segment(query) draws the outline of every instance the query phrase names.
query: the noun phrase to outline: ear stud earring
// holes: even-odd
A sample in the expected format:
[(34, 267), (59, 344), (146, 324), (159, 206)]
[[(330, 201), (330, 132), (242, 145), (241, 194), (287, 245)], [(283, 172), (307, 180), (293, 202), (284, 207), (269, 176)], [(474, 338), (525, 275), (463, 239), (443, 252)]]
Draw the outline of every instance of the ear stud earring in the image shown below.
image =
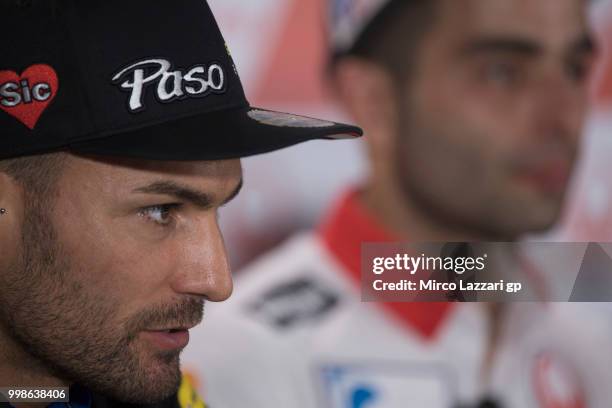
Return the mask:
[(0, 208), (0, 216), (6, 214), (7, 212), (7, 210), (3, 208)]

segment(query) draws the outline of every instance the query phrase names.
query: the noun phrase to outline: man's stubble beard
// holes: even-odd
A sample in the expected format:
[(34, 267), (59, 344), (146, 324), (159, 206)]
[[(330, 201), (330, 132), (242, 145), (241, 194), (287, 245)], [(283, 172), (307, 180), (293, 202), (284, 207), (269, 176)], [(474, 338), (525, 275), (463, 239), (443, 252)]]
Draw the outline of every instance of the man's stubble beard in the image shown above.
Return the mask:
[(115, 302), (110, 301), (102, 294), (85, 288), (86, 283), (79, 281), (68, 256), (64, 254), (48, 210), (37, 203), (26, 208), (21, 240), (22, 253), (0, 279), (2, 286), (0, 294), (0, 327), (32, 359), (27, 366), (44, 369), (49, 376), (80, 384), (108, 397), (125, 402), (149, 403), (159, 401), (176, 391), (180, 382), (179, 357), (178, 352), (159, 353), (145, 360), (134, 343), (138, 331), (150, 324), (178, 314), (188, 314), (193, 319), (201, 318), (203, 302), (194, 300), (176, 307), (172, 310), (150, 310), (129, 321), (119, 324), (116, 320)]

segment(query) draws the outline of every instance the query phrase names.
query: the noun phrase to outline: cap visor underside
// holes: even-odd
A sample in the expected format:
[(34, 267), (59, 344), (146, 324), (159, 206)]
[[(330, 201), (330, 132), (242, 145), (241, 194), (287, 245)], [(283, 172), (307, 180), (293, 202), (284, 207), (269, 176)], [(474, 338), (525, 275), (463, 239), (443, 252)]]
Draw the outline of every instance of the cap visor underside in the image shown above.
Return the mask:
[(70, 150), (78, 153), (161, 160), (218, 160), (240, 158), (269, 152), (310, 140), (355, 138), (364, 134), (359, 127), (301, 116), (255, 108), (243, 108), (203, 114), (118, 133), (88, 141), (73, 143), (69, 146)]

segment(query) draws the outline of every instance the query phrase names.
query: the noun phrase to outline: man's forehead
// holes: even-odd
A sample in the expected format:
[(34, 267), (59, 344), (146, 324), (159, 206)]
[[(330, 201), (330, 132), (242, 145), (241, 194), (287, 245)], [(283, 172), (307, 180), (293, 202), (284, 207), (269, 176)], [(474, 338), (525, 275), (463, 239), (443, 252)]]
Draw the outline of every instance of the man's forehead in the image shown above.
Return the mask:
[(464, 0), (460, 1), (452, 0), (440, 0), (439, 17), (442, 24), (450, 30), (462, 32), (466, 36), (504, 35), (508, 36), (515, 35), (539, 41), (544, 45), (557, 46), (566, 46), (587, 31), (587, 23), (586, 14), (588, 1), (582, 0)]
[(218, 179), (232, 179), (240, 180), (242, 176), (241, 163), (239, 159), (216, 161), (160, 161), (126, 158), (90, 156), (80, 156), (70, 155), (67, 161), (64, 176), (64, 182), (69, 183), (73, 181), (78, 183), (102, 186), (108, 184), (107, 188), (122, 187), (129, 189), (137, 187), (140, 183), (147, 183), (152, 180), (169, 179), (185, 183), (191, 182), (214, 181)]

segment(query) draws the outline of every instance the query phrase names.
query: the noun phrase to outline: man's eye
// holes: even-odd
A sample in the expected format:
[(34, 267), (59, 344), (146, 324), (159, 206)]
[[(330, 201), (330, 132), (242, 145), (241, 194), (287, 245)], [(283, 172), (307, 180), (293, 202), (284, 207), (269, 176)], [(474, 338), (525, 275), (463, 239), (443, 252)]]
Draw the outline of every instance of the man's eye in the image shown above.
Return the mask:
[(164, 226), (170, 224), (172, 221), (172, 211), (179, 207), (179, 204), (166, 204), (162, 205), (157, 205), (143, 208), (139, 211), (139, 215), (146, 218), (148, 220), (160, 225)]

